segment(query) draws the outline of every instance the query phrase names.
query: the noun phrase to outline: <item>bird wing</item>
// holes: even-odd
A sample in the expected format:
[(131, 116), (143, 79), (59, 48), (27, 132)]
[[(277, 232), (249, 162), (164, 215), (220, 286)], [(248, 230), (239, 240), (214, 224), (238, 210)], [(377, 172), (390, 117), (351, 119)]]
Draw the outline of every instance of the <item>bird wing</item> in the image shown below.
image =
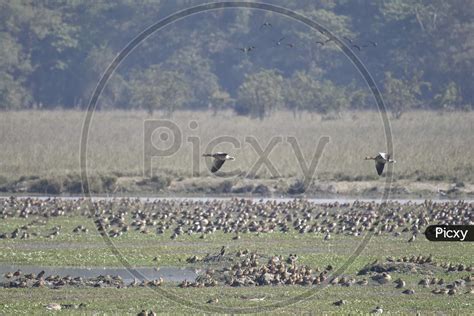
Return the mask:
[(381, 175), (383, 171), (385, 163), (384, 165), (384, 163), (376, 162), (376, 168), (378, 175)]
[(213, 154), (213, 157), (217, 159), (220, 159), (225, 160), (225, 158), (226, 158), (228, 154), (224, 152), (215, 152), (217, 153)]
[(214, 159), (214, 160), (213, 164), (211, 168), (211, 172), (214, 173), (218, 171), (222, 166), (225, 162), (225, 160), (218, 159)]

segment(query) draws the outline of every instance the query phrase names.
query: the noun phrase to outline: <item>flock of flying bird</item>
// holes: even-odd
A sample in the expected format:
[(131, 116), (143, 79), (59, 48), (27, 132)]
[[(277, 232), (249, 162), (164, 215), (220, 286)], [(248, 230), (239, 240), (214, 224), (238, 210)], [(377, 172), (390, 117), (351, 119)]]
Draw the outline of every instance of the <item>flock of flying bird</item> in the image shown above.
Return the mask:
[[(352, 39), (346, 36), (342, 36), (344, 40), (347, 41), (351, 48), (360, 51), (364, 48), (371, 47), (377, 47), (377, 42), (368, 39), (365, 43), (361, 44), (356, 42)], [(288, 42), (284, 36), (278, 40), (273, 41), (276, 46), (285, 46), (289, 48), (293, 48), (297, 46), (292, 42)], [(246, 53), (246, 54), (256, 49), (256, 46), (252, 45), (238, 48), (241, 52)], [(329, 38), (325, 40), (319, 40), (314, 43), (323, 46), (334, 40), (331, 38)], [(267, 28), (273, 28), (272, 24), (269, 22), (264, 22), (260, 27), (261, 31)], [(328, 36), (328, 34), (321, 32), (324, 36)]]
[[(209, 153), (202, 155), (205, 157), (211, 157), (214, 159), (211, 168), (211, 172), (214, 173), (218, 171), (222, 167), (226, 160), (235, 160), (235, 158), (224, 152), (217, 152), (215, 153)], [(373, 157), (366, 157), (365, 160), (374, 160), (377, 173), (381, 175), (384, 169), (386, 163), (395, 163), (395, 160), (391, 159), (391, 155), (383, 152), (380, 152), (379, 154)], [(343, 36), (343, 39), (347, 41), (353, 49), (359, 50), (360, 52), (362, 48), (369, 47), (377, 47), (378, 44), (376, 42), (369, 40), (363, 44), (358, 44), (352, 39), (346, 36)], [(295, 48), (295, 43), (285, 41), (287, 37), (283, 37), (278, 40), (274, 40), (275, 46), (280, 46), (284, 45), (290, 48)], [(253, 45), (249, 46), (243, 47), (237, 48), (244, 53), (248, 53), (256, 49), (256, 46)], [(331, 37), (323, 41), (316, 41), (315, 43), (321, 46), (325, 45), (333, 40)], [(260, 26), (260, 30), (273, 27), (270, 22), (265, 22)], [(328, 34), (321, 32), (323, 35), (328, 36)]]
[[(377, 156), (369, 156), (365, 157), (365, 160), (374, 160), (377, 173), (380, 177), (384, 169), (386, 163), (396, 163), (396, 161), (391, 158), (391, 155), (383, 152), (379, 152)], [(222, 152), (218, 152), (211, 154), (204, 154), (203, 157), (211, 157), (214, 159), (213, 163), (211, 167), (211, 172), (214, 173), (218, 171), (222, 167), (226, 160), (235, 160), (235, 158), (226, 153)]]

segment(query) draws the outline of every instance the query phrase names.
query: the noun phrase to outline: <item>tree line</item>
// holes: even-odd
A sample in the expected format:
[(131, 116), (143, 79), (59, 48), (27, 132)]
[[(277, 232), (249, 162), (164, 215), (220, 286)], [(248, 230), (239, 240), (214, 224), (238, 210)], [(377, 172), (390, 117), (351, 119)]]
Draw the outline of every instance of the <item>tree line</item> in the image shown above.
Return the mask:
[[(339, 48), (321, 34), (287, 18), (269, 12), (243, 9), (239, 10), (221, 10), (195, 15), (172, 24), (145, 41), (126, 59), (108, 83), (100, 102), (100, 108), (145, 109), (151, 113), (158, 110), (171, 114), (178, 109), (211, 109), (215, 112), (230, 108), (243, 115), (263, 118), (277, 108), (287, 108), (297, 115), (304, 111), (327, 113), (357, 108), (373, 108), (375, 104), (366, 85)], [(274, 3), (292, 9), (320, 23), (346, 41), (370, 71), (383, 93), (387, 104), (397, 118), (410, 108), (422, 108), (451, 110), (458, 109), (470, 110), (474, 102), (474, 36), (474, 2), (469, 0), (448, 1), (402, 0), (305, 0), (299, 1), (281, 0)], [(205, 1), (116, 0), (95, 2), (67, 0), (45, 1), (10, 0), (0, 2), (0, 109), (57, 108), (84, 108), (101, 74), (124, 45), (146, 27), (173, 12)]]

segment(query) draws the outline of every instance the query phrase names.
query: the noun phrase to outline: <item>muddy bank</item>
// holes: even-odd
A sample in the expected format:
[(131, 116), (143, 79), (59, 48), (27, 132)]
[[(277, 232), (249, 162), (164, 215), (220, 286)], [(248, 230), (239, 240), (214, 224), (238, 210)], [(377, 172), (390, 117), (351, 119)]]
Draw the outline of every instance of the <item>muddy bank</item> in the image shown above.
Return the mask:
[[(147, 196), (232, 196), (259, 197), (280, 197), (335, 198), (343, 196), (349, 198), (380, 198), (385, 189), (385, 177), (358, 181), (354, 180), (328, 180), (314, 181), (309, 185), (305, 186), (300, 179), (294, 178), (266, 179), (253, 179), (238, 177), (226, 179), (217, 177), (206, 177), (184, 178), (164, 174), (148, 178), (127, 176), (105, 175), (92, 176), (89, 180), (89, 191), (95, 195), (122, 196), (138, 195)], [(418, 199), (465, 199), (474, 197), (474, 184), (459, 182), (448, 182), (438, 181), (424, 182), (405, 179), (401, 180), (394, 180), (391, 185), (391, 198)], [(5, 195), (14, 194), (26, 195), (30, 194), (49, 195), (82, 195), (82, 185), (80, 177), (75, 174), (62, 177), (44, 178), (34, 176), (28, 177), (21, 177), (16, 180), (0, 184), (0, 194)]]

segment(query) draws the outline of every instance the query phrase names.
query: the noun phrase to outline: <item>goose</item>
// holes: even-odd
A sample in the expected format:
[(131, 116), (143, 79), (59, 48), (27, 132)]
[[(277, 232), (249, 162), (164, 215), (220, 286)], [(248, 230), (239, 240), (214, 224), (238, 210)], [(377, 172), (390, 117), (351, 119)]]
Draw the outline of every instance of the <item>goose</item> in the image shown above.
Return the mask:
[(61, 305), (57, 303), (51, 303), (45, 306), (47, 310), (56, 311), (58, 311), (62, 309)]
[(272, 24), (269, 22), (265, 22), (260, 26), (260, 30), (267, 27), (272, 28)]
[(215, 159), (211, 168), (211, 172), (214, 173), (218, 171), (222, 166), (225, 162), (227, 160), (235, 160), (235, 158), (231, 156), (226, 153), (222, 152), (215, 152), (217, 153), (209, 154), (203, 154), (203, 157), (212, 157)]
[(378, 306), (372, 310), (371, 313), (374, 314), (382, 314), (383, 312), (383, 311), (382, 307)]
[(248, 53), (256, 48), (255, 46), (250, 46), (248, 47), (247, 47), (237, 48), (244, 53)]
[(275, 41), (276, 46), (280, 46), (282, 43), (282, 41), (286, 38), (284, 37), (283, 37), (277, 41)]
[(344, 39), (350, 43), (353, 44), (353, 40), (347, 37), (348, 36), (343, 36)]
[(396, 163), (396, 161), (392, 159), (391, 160), (391, 155), (386, 153), (380, 152), (377, 156), (373, 157), (367, 156), (369, 157), (365, 157), (365, 160), (374, 160), (376, 164), (376, 168), (378, 175), (381, 175), (383, 171), (384, 167), (386, 163)]
[(368, 47), (370, 46), (377, 47), (378, 44), (376, 44), (378, 43), (370, 40), (368, 40), (366, 45), (365, 43), (362, 47)]

